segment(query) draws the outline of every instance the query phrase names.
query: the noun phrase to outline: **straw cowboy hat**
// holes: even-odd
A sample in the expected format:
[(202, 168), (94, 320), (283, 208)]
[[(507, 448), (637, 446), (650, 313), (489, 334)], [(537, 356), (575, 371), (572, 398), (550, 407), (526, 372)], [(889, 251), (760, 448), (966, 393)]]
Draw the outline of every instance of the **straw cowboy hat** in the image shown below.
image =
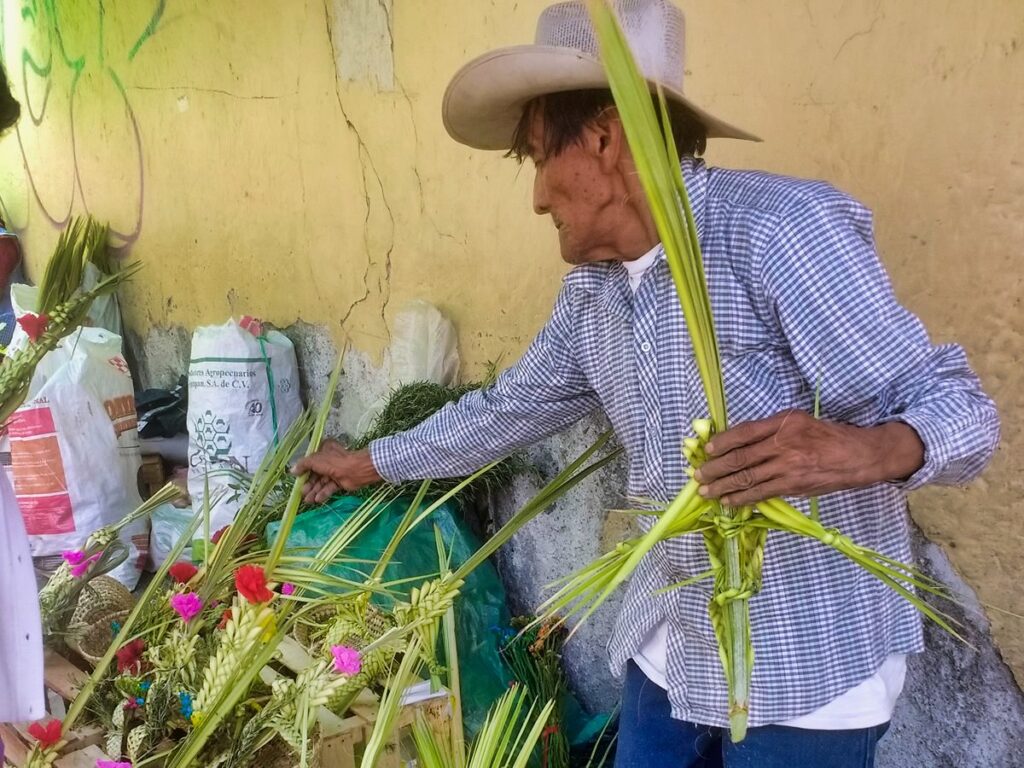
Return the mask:
[[(607, 78), (599, 58), (597, 40), (584, 2), (561, 2), (544, 9), (539, 19), (534, 44), (500, 48), (477, 57), (459, 70), (448, 85), (443, 102), (443, 118), (446, 129), (456, 141), (478, 149), (508, 150), (525, 104), (539, 95), (574, 90), (608, 88)], [(668, 97), (690, 108), (706, 127), (708, 136), (760, 141), (759, 137), (717, 118), (683, 95), (685, 22), (682, 12), (667, 0), (615, 0), (611, 3), (644, 75), (651, 84), (660, 83)]]

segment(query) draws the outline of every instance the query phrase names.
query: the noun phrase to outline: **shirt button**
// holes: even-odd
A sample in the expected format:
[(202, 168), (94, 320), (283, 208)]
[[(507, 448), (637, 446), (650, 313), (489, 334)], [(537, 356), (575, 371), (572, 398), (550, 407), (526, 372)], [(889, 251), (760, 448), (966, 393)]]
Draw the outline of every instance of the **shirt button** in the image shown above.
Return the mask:
[(646, 353), (651, 351), (652, 345), (648, 342), (643, 342), (640, 346), (641, 351)]

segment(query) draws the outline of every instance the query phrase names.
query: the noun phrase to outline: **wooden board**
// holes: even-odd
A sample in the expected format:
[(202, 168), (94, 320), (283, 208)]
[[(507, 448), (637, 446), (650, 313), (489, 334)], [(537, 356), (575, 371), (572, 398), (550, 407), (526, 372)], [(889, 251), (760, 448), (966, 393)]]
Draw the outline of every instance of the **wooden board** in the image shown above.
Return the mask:
[[(330, 727), (324, 728), (323, 711), (317, 715), (322, 729), (318, 741), (321, 768), (357, 768), (365, 747), (371, 736), (379, 707), (379, 698), (369, 690), (363, 690), (349, 707), (348, 717), (329, 719)], [(443, 690), (430, 698), (403, 705), (398, 717), (395, 730), (385, 746), (376, 768), (407, 768), (415, 763), (403, 759), (401, 749), (403, 740), (408, 741), (411, 726), (419, 712), (440, 738), (450, 740), (452, 736), (451, 725), (452, 709), (448, 692)], [(289, 637), (282, 642), (278, 659), (283, 666), (295, 673), (312, 665), (313, 659), (297, 641)]]
[[(46, 649), (44, 657), (44, 680), (51, 709), (51, 715), (62, 719), (70, 702), (74, 700), (89, 677), (88, 673), (76, 666), (72, 662), (50, 649)], [(95, 768), (97, 759), (109, 759), (99, 747), (105, 740), (103, 730), (95, 725), (83, 725), (74, 729), (65, 736), (66, 743), (54, 765), (63, 768)], [(3, 740), (5, 748), (4, 765), (16, 768), (23, 768), (35, 740), (28, 732), (28, 723), (0, 725), (0, 736)], [(55, 704), (60, 705), (64, 711), (55, 711)]]

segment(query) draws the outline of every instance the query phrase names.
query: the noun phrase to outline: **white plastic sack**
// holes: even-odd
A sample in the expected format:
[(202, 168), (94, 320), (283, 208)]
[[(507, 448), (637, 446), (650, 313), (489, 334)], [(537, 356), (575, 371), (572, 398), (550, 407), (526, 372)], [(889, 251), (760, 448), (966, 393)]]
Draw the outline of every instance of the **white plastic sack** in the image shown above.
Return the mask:
[(241, 502), (229, 487), (233, 482), (232, 471), (253, 472), (267, 453), (302, 413), (302, 404), (299, 389), (298, 367), (293, 345), (287, 337), (274, 330), (264, 335), (253, 321), (244, 317), (246, 328), (232, 319), (223, 325), (199, 327), (193, 335), (189, 373), (188, 429), (189, 433), (189, 473), (188, 486), (195, 510), (202, 510), (204, 503), (204, 480), (210, 479), (211, 533), (232, 522)]
[[(122, 323), (119, 304), (116, 293), (109, 293), (93, 300), (90, 306), (87, 318), (87, 325), (103, 328), (119, 336), (123, 335)], [(94, 264), (89, 263), (85, 265), (82, 283), (83, 290), (91, 290), (106, 276)]]
[[(116, 523), (141, 504), (136, 480), (141, 462), (132, 380), (121, 350), (122, 338), (100, 328), (83, 328), (63, 340), (37, 367), (26, 402), (13, 414), (8, 426), (15, 491), (34, 557), (56, 556), (65, 550), (82, 548), (88, 536), (99, 528)], [(128, 550), (128, 559), (109, 574), (131, 589), (135, 587), (148, 553), (148, 521), (141, 520), (124, 527), (119, 536)]]

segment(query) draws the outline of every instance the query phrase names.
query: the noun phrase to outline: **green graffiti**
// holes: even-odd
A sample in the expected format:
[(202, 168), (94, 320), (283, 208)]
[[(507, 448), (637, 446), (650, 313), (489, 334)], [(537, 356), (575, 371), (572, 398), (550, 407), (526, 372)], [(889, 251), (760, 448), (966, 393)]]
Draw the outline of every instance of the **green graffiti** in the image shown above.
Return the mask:
[[(111, 230), (126, 243), (132, 242), (141, 231), (144, 200), (144, 171), (141, 130), (124, 81), (127, 68), (158, 30), (166, 8), (166, 0), (151, 0), (152, 13), (139, 33), (127, 36), (130, 46), (118, 44), (108, 45), (107, 32), (115, 28), (134, 33), (129, 21), (117, 18), (116, 5), (108, 12), (105, 0), (63, 2), (59, 0), (20, 0), (18, 17), (7, 13), (7, 5), (14, 7), (14, 2), (0, 1), (0, 39), (7, 40), (6, 24), (19, 23), (16, 38), (21, 51), (9, 53), (20, 58), (23, 106), (32, 123), (25, 121), (18, 127), (18, 136), (30, 188), (46, 217), (56, 226), (62, 226), (69, 218), (71, 210), (54, 210), (56, 202), (75, 198), (67, 192), (76, 191), (88, 211), (92, 193), (101, 187), (101, 179), (91, 177), (78, 161), (90, 141), (95, 149), (95, 132), (88, 129), (83, 121), (91, 98), (95, 98), (97, 83), (106, 80), (117, 103), (104, 104), (103, 113), (106, 120), (125, 120), (123, 125), (135, 146), (119, 156), (129, 163), (135, 157), (138, 198), (124, 199), (125, 209), (136, 211), (119, 230)], [(22, 132), (43, 126), (44, 121), (70, 121), (69, 130), (55, 133), (69, 136), (73, 166), (67, 176), (38, 173), (47, 161), (45, 157), (27, 155), (22, 140)], [(66, 99), (67, 109), (50, 109), (52, 99)]]

